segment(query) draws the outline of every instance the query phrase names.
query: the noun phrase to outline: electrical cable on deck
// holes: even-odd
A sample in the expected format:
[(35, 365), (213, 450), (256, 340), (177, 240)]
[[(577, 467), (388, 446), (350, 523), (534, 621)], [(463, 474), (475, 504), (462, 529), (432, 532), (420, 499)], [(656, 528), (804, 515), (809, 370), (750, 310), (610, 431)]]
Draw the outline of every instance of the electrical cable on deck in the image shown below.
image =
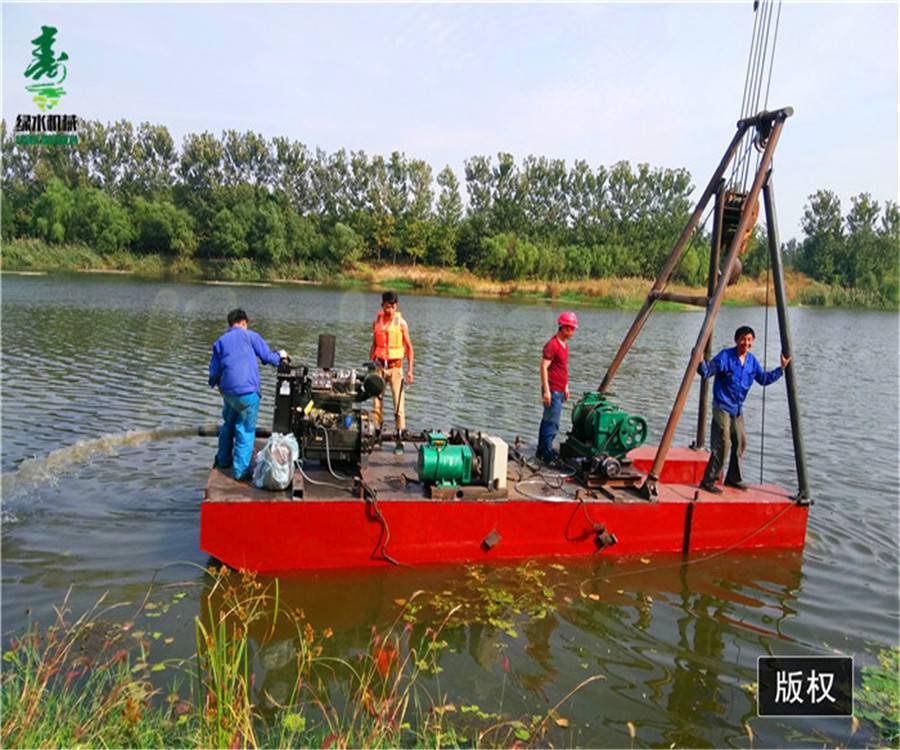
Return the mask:
[(302, 466), (302, 459), (298, 459), (294, 464), (299, 471), (304, 480), (314, 485), (327, 486), (343, 490), (352, 491), (349, 487), (331, 482), (316, 480), (314, 480), (305, 473)]
[(566, 502), (572, 502), (573, 497), (566, 495), (540, 495), (528, 492), (521, 487), (521, 485), (532, 481), (538, 477), (531, 477), (527, 479), (518, 481), (514, 483), (514, 488), (522, 495), (531, 499), (542, 502), (555, 502), (559, 503)]
[[(528, 463), (524, 464), (533, 472), (530, 476), (523, 478), (521, 470), (519, 472), (519, 479), (513, 484), (516, 491), (529, 498), (543, 502), (571, 502), (573, 498), (568, 495), (538, 495), (522, 489), (521, 485), (540, 479), (544, 481), (544, 486), (548, 486), (552, 489), (562, 489), (566, 479), (575, 475), (575, 471), (567, 472), (555, 472), (549, 473), (540, 468), (535, 468)], [(552, 481), (558, 481), (558, 484), (551, 484)]]
[(324, 433), (326, 452), (325, 450), (327, 468), (333, 477), (339, 480), (348, 481), (352, 481), (352, 477), (349, 477), (337, 474), (332, 467), (330, 457), (330, 447), (327, 429), (320, 425), (317, 427)]
[(579, 500), (581, 508), (586, 519), (594, 531), (606, 531), (605, 525), (601, 523), (593, 521), (590, 517), (587, 511), (584, 495), (576, 493), (576, 499)]

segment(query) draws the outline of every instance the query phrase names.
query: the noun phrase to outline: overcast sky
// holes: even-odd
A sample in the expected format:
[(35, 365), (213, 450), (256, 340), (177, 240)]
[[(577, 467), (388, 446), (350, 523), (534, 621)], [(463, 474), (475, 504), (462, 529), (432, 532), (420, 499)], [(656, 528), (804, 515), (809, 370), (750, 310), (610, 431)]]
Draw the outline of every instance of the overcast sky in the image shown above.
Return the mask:
[[(268, 137), (284, 135), (330, 151), (340, 148), (387, 154), (395, 149), (429, 162), (436, 172), (448, 163), (462, 180), (466, 156), (511, 151), (518, 160), (530, 153), (607, 165), (622, 159), (690, 170), (695, 184), (702, 189), (732, 135), (740, 107), (753, 22), (752, 1), (726, 4), (301, 4), (245, 5), (3, 4), (3, 115), (9, 124), (19, 112), (33, 112), (23, 75), (42, 24), (58, 27), (56, 51), (69, 54), (67, 88), (60, 110), (90, 119), (144, 121), (167, 125), (178, 143), (187, 132), (252, 129)], [(847, 212), (850, 196), (867, 190), (879, 201), (898, 199), (898, 6), (894, 3), (813, 4), (784, 2), (768, 105), (795, 107), (776, 152), (775, 183), (783, 238), (798, 236), (806, 196), (820, 187), (837, 191)]]

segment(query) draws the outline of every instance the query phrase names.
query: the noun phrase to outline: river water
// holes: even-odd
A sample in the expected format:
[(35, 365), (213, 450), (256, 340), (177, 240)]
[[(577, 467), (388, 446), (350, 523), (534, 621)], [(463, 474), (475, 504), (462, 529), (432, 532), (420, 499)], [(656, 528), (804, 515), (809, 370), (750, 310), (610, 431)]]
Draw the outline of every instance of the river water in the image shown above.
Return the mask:
[[(549, 614), (539, 619), (509, 611), (506, 629), (472, 618), (449, 625), (441, 672), (430, 688), (445, 701), (515, 718), (545, 713), (584, 679), (600, 675), (559, 707), (569, 726), (553, 725), (546, 739), (556, 745), (628, 747), (631, 721), (638, 745), (747, 747), (749, 721), (756, 746), (821, 746), (847, 743), (849, 719), (761, 719), (747, 686), (754, 682), (757, 656), (772, 654), (844, 654), (854, 656), (856, 669), (874, 662), (873, 651), (898, 643), (898, 315), (889, 312), (791, 309), (797, 372), (813, 497), (806, 547), (799, 553), (720, 554), (685, 565), (678, 559), (595, 560), (558, 566), (536, 561), (554, 592)], [(218, 420), (221, 399), (205, 384), (209, 352), (230, 308), (241, 306), (271, 346), (313, 363), (319, 332), (336, 333), (338, 365), (359, 365), (366, 357), (379, 294), (304, 286), (241, 286), (144, 282), (117, 275), (2, 275), (2, 607), (4, 640), (32, 619), (47, 623), (70, 588), (69, 606), (77, 613), (109, 591), (107, 602), (132, 602), (108, 615), (126, 617), (147, 592), (186, 592), (161, 618), (146, 623), (175, 639), (159, 649), (162, 657), (188, 656), (194, 647), (193, 618), (200, 612), (206, 556), (198, 549), (199, 501), (215, 449), (213, 440), (179, 435), (179, 430)], [(540, 411), (537, 369), (540, 347), (552, 335), (560, 306), (400, 294), (416, 350), (416, 383), (407, 392), (408, 421), (413, 429), (462, 425), (534, 440)], [(414, 590), (469, 592), (474, 575), (513, 589), (522, 584), (521, 571), (514, 566), (476, 572), (463, 567), (304, 576), (282, 582), (282, 596), (319, 627), (332, 627), (337, 656), (365, 649), (372, 625), (388, 625)], [(648, 418), (651, 442), (659, 438), (701, 321), (700, 312), (660, 313), (652, 317), (618, 374), (613, 389), (623, 407)], [(755, 386), (747, 401), (748, 475), (796, 488), (783, 380), (766, 391)], [(634, 313), (584, 308), (569, 352), (572, 393), (596, 387)], [(256, 686), (277, 698), (287, 689), (291, 642), (277, 638), (255, 654)], [(765, 309), (725, 308), (719, 317), (713, 344), (725, 347), (739, 324), (757, 329), (756, 355), (763, 359)], [(696, 382), (675, 443), (687, 445), (693, 436), (698, 389)], [(273, 406), (274, 371), (266, 368), (260, 423), (264, 425)], [(778, 363), (777, 323), (769, 314), (768, 367)], [(873, 740), (866, 724), (849, 742), (859, 746)]]

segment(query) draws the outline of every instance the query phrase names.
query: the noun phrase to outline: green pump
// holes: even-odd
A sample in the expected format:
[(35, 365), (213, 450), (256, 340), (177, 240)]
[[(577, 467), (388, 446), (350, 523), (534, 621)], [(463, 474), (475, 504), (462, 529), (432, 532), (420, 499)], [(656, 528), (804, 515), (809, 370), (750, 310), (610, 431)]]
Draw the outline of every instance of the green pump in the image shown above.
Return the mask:
[(443, 487), (454, 487), (471, 483), (473, 456), (470, 446), (450, 444), (447, 435), (437, 432), (429, 432), (427, 436), (428, 442), (418, 448), (417, 470), (420, 483)]
[(594, 458), (602, 456), (610, 456), (620, 460), (624, 458), (629, 451), (642, 445), (647, 438), (648, 430), (646, 421), (643, 417), (629, 414), (598, 391), (585, 392), (575, 406), (572, 415), (572, 428), (561, 448), (561, 452), (564, 457), (575, 456)]

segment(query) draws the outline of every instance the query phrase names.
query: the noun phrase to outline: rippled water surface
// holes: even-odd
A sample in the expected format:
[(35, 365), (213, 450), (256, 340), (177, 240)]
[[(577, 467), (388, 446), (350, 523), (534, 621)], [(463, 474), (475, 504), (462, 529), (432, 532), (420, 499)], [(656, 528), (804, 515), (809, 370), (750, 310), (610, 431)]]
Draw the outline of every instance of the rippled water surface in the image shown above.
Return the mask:
[[(840, 653), (856, 656), (856, 668), (872, 662), (872, 651), (898, 642), (898, 317), (884, 312), (794, 309), (791, 315), (814, 504), (802, 553), (719, 554), (687, 564), (676, 558), (589, 561), (557, 568), (540, 562), (555, 596), (553, 611), (542, 619), (510, 615), (514, 632), (474, 621), (449, 626), (438, 688), (450, 701), (516, 717), (545, 712), (591, 674), (604, 677), (577, 692), (561, 709), (571, 726), (555, 727), (547, 739), (558, 745), (628, 746), (628, 721), (635, 725), (639, 745), (748, 746), (744, 723), (750, 720), (757, 746), (830, 746), (848, 741), (849, 720), (759, 720), (746, 686), (754, 681), (758, 655)], [(45, 622), (71, 586), (72, 609), (84, 608), (108, 590), (111, 601), (136, 601), (149, 589), (173, 584), (190, 593), (156, 623), (176, 637), (170, 655), (188, 655), (193, 647), (193, 619), (201, 607), (203, 555), (198, 548), (199, 503), (214, 450), (213, 440), (178, 435), (178, 430), (217, 420), (221, 399), (205, 385), (209, 352), (229, 309), (241, 305), (269, 344), (312, 362), (319, 332), (335, 332), (339, 365), (359, 365), (367, 356), (378, 294), (304, 287), (250, 287), (140, 282), (119, 276), (2, 276), (2, 285), (2, 598), (4, 634), (21, 629), (31, 617)], [(464, 425), (533, 440), (540, 414), (537, 370), (540, 347), (552, 333), (559, 307), (446, 298), (401, 294), (401, 307), (410, 323), (416, 351), (416, 382), (406, 396), (412, 428)], [(464, 567), (308, 576), (284, 582), (281, 594), (319, 627), (333, 627), (337, 654), (366, 647), (371, 626), (389, 624), (412, 591), (466, 591), (472, 576)], [(701, 321), (700, 313), (655, 313), (626, 360), (612, 389), (625, 408), (648, 417), (652, 439), (659, 437)], [(764, 436), (762, 388), (754, 387), (747, 404), (748, 475), (796, 487), (784, 387), (780, 382), (766, 392)], [(582, 309), (569, 357), (573, 393), (596, 387), (633, 316), (632, 312)], [(290, 641), (276, 639), (256, 652), (257, 687), (278, 698), (289, 686)], [(746, 322), (757, 329), (756, 356), (764, 356), (765, 309), (731, 307), (720, 314), (714, 342), (725, 347), (735, 327)], [(696, 383), (675, 444), (691, 442), (698, 389)], [(495, 586), (521, 586), (515, 568), (491, 568), (484, 573)], [(266, 369), (261, 424), (271, 412), (275, 371)], [(768, 360), (773, 367), (778, 353), (775, 315), (770, 314)], [(872, 738), (863, 729), (850, 744)]]

